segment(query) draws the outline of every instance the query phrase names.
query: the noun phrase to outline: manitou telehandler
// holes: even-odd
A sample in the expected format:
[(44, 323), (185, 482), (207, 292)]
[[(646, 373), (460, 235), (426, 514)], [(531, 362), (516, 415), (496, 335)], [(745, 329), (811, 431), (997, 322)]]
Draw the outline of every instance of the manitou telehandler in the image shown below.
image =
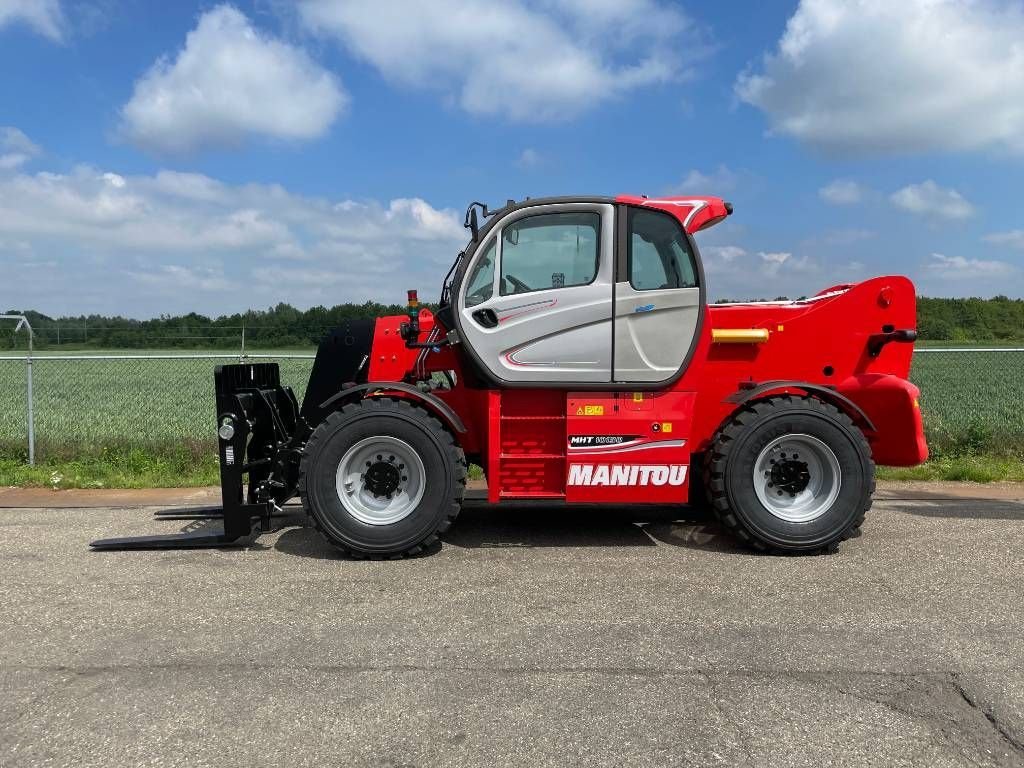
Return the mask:
[(909, 467), (927, 459), (917, 388), (907, 381), (916, 331), (915, 293), (910, 280), (894, 275), (833, 287), (802, 300), (708, 305), (705, 276), (694, 234), (727, 218), (733, 207), (717, 198), (660, 198), (621, 196), (512, 200), (496, 211), (474, 202), (465, 215), (471, 238), (445, 278), (436, 313), (419, 307), (415, 291), (409, 291), (408, 315), (349, 321), (329, 334), (319, 347), (301, 408), (291, 389), (280, 384), (277, 364), (224, 365), (215, 371), (223, 508), (198, 515), (223, 518), (223, 534), (195, 533), (96, 541), (98, 550), (243, 545), (297, 494), (314, 525), (336, 546), (357, 558), (414, 555), (438, 540), (459, 515), (470, 461), (484, 468), (489, 503), (529, 499), (558, 503), (707, 504), (722, 524), (750, 547), (775, 552), (826, 552), (858, 530), (872, 501), (875, 463)]

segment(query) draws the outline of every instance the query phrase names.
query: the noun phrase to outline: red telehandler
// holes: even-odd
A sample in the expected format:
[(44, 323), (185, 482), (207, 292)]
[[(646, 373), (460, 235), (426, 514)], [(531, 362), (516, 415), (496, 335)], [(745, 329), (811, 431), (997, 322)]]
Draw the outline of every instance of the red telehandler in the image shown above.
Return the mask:
[(422, 308), (411, 290), (407, 315), (348, 321), (322, 340), (301, 406), (272, 363), (217, 367), (215, 377), (223, 508), (193, 511), (196, 517), (221, 518), (224, 531), (98, 540), (97, 550), (224, 546), (248, 543), (297, 494), (316, 527), (337, 547), (356, 557), (393, 557), (420, 553), (452, 525), (460, 511), (470, 461), (484, 468), (489, 502), (531, 499), (556, 503), (707, 504), (725, 527), (752, 548), (775, 552), (825, 552), (859, 530), (872, 499), (875, 463), (910, 467), (927, 459), (917, 388), (907, 380), (916, 333), (915, 292), (909, 280), (896, 275), (832, 287), (804, 300), (708, 305), (705, 276), (694, 234), (727, 218), (733, 207), (719, 198), (529, 198), (494, 210), (473, 202), (465, 217), (472, 237), (446, 276), (436, 314)]

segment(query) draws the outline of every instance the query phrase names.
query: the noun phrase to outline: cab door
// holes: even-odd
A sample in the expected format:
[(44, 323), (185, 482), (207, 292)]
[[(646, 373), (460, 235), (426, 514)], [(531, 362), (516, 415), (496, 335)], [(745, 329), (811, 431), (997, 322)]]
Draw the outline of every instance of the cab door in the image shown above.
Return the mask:
[(614, 362), (614, 381), (626, 383), (646, 383), (663, 381), (672, 377), (679, 371), (692, 346), (699, 324), (702, 308), (700, 277), (691, 240), (678, 220), (669, 213), (654, 209), (627, 206), (619, 224), (626, 227), (624, 253), (620, 255), (615, 285)]
[(497, 379), (508, 382), (595, 383), (612, 381), (614, 205), (603, 203), (558, 203), (517, 209), (498, 222), (473, 257), (458, 292), (457, 301), (461, 331), (477, 360)]

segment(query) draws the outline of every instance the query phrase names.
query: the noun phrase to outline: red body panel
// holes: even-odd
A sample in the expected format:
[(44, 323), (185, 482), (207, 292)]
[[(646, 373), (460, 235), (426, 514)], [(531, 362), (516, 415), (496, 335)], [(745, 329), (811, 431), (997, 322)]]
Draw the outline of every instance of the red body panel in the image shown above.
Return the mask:
[[(752, 385), (778, 381), (797, 382), (829, 388), (855, 405), (846, 409), (867, 435), (876, 463), (907, 466), (927, 459), (917, 388), (908, 381), (913, 344), (889, 343), (874, 357), (869, 352), (870, 337), (888, 328), (915, 329), (916, 303), (913, 285), (904, 277), (887, 275), (850, 286), (835, 286), (805, 301), (707, 306), (695, 353), (679, 379), (659, 392), (634, 392), (626, 388), (579, 392), (551, 389), (469, 386), (478, 379), (456, 347), (407, 349), (398, 331), (406, 315), (377, 319), (368, 379), (377, 382), (429, 379), (432, 372), (453, 371), (457, 386), (433, 393), (453, 407), (467, 429), (456, 437), (470, 458), (485, 468), (491, 502), (509, 498), (563, 498), (570, 502), (685, 502), (689, 496), (691, 454), (705, 450), (717, 429), (739, 406), (736, 401)], [(622, 196), (619, 202), (662, 209), (677, 217), (691, 233), (715, 224), (729, 213), (725, 203), (717, 198), (669, 198), (658, 200)], [(715, 329), (765, 329), (768, 333), (764, 343), (715, 343)], [(425, 310), (420, 313), (421, 340), (440, 338), (433, 315)], [(758, 396), (787, 392), (804, 393), (798, 386), (780, 384)]]
[[(681, 503), (686, 501), (689, 481), (690, 438), (696, 395), (692, 392), (669, 390), (664, 392), (568, 393), (566, 499), (572, 502)], [(587, 415), (587, 409), (602, 408), (602, 415)]]
[(690, 234), (709, 228), (727, 217), (732, 209), (721, 198), (709, 197), (668, 197), (653, 199), (642, 197), (623, 195), (616, 198), (616, 202), (643, 207), (649, 207), (668, 212), (680, 220)]
[[(907, 343), (888, 343), (875, 358), (869, 354), (869, 338), (887, 326), (908, 330), (916, 327), (916, 301), (912, 283), (902, 276), (876, 277), (853, 286), (830, 289), (807, 302), (787, 304), (713, 305), (708, 308), (708, 321), (696, 358), (679, 384), (698, 392), (695, 438), (706, 441), (729, 413), (733, 403), (724, 401), (745, 382), (799, 381), (831, 387), (861, 408), (876, 429), (866, 433), (877, 463), (910, 466), (926, 460), (927, 452), (917, 400), (919, 392), (908, 380), (914, 345)], [(770, 337), (764, 344), (711, 344), (712, 328), (767, 328)]]

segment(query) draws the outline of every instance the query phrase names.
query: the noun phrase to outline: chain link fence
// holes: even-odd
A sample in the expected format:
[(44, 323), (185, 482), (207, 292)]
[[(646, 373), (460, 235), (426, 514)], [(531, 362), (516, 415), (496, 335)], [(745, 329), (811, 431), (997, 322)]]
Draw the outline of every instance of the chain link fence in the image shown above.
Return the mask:
[[(36, 355), (32, 359), (36, 457), (43, 459), (70, 459), (117, 448), (210, 450), (214, 444), (215, 414), (213, 372), (215, 365), (241, 362), (240, 355)], [(934, 453), (1024, 453), (1024, 349), (937, 349), (924, 347), (916, 350), (911, 378), (922, 390), (921, 401), (930, 445)], [(26, 356), (0, 356), (0, 457), (27, 459), (28, 364)], [(314, 358), (313, 354), (247, 355), (244, 360), (279, 363), (283, 382), (292, 386), (301, 402)]]
[[(215, 366), (245, 361), (278, 363), (283, 382), (292, 386), (301, 402), (315, 355), (296, 355), (154, 355), (36, 356), (32, 358), (36, 457), (69, 459), (113, 448), (133, 447), (154, 449), (185, 448), (201, 449), (214, 445), (215, 405), (213, 373)], [(0, 455), (27, 455), (27, 358), (3, 355), (0, 359), (0, 392), (5, 397), (0, 406)]]

